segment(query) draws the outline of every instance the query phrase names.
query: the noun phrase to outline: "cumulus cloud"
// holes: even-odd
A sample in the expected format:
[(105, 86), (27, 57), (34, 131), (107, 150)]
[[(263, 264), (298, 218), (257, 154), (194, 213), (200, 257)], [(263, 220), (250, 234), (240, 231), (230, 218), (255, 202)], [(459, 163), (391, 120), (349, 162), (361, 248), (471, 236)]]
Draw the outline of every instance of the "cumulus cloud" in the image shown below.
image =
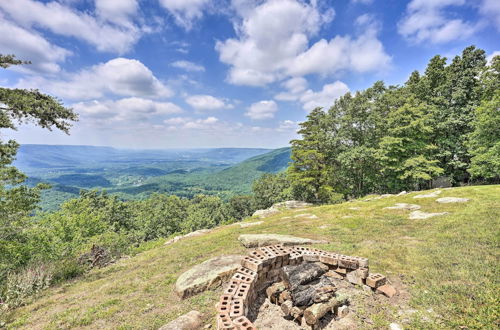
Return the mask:
[(187, 30), (191, 29), (194, 21), (203, 17), (203, 11), (206, 6), (210, 3), (210, 0), (159, 0), (161, 6), (168, 10), (172, 14), (174, 18), (176, 23)]
[(116, 58), (107, 62), (96, 65), (76, 73), (67, 73), (57, 78), (30, 77), (20, 80), (18, 86), (24, 88), (39, 88), (44, 91), (69, 99), (84, 100), (101, 98), (109, 94), (122, 96), (143, 97), (151, 97), (155, 98), (168, 97), (173, 94), (171, 90), (156, 78), (152, 72), (145, 65), (136, 59)]
[(15, 54), (19, 59), (31, 61), (33, 64), (19, 67), (24, 70), (35, 71), (47, 73), (55, 73), (61, 70), (58, 63), (64, 62), (67, 57), (72, 54), (70, 51), (52, 44), (39, 34), (25, 29), (3, 19), (0, 12), (0, 48), (3, 54)]
[(308, 3), (296, 0), (271, 0), (252, 7), (247, 1), (243, 7), (240, 2), (236, 12), (241, 16), (241, 20), (235, 23), (235, 27), (238, 37), (216, 42), (216, 49), (219, 53), (219, 59), (230, 66), (227, 79), (231, 83), (239, 85), (262, 86), (292, 76), (300, 76), (308, 74), (327, 74), (334, 73), (340, 70), (353, 70), (361, 72), (382, 70), (387, 67), (390, 62), (390, 57), (386, 54), (383, 46), (377, 36), (378, 26), (365, 24), (356, 37), (346, 36), (337, 36), (330, 40), (322, 39), (309, 47), (309, 40), (318, 33), (321, 27), (332, 20), (334, 16), (333, 11), (320, 8), (317, 1), (312, 1)]
[(208, 117), (204, 119), (195, 119), (188, 117), (174, 117), (176, 118), (171, 118), (164, 121), (168, 129), (173, 130), (190, 129), (201, 130), (205, 130), (216, 129), (219, 125), (219, 119), (215, 117)]
[(104, 20), (120, 25), (127, 27), (131, 27), (131, 19), (137, 12), (139, 7), (137, 0), (95, 0), (95, 6), (98, 17)]
[(232, 104), (228, 104), (223, 100), (210, 95), (193, 95), (186, 98), (186, 102), (192, 107), (197, 110), (207, 110), (228, 109), (233, 108)]
[(300, 97), (300, 101), (303, 103), (303, 107), (305, 111), (310, 111), (317, 107), (329, 107), (333, 104), (335, 100), (349, 91), (348, 86), (344, 83), (340, 81), (336, 81), (333, 83), (324, 85), (321, 91), (315, 92), (309, 89)]
[(500, 32), (500, 1), (496, 0), (483, 0), (480, 5), (480, 13), (489, 19), (494, 25), (499, 32)]
[(276, 131), (281, 132), (292, 131), (296, 131), (298, 128), (299, 122), (294, 121), (290, 120), (285, 120), (280, 122), (278, 128), (277, 126)]
[(205, 70), (204, 66), (188, 61), (184, 60), (181, 60), (173, 62), (170, 65), (177, 68), (182, 69), (186, 71), (195, 72), (204, 72)]
[[(100, 51), (123, 53), (129, 50), (142, 34), (142, 30), (129, 19), (137, 8), (136, 1), (127, 0), (123, 1), (97, 0), (96, 7), (98, 18), (86, 12), (81, 12), (55, 1), (45, 3), (32, 0), (17, 0), (15, 1), (0, 1), (0, 10), (13, 21), (20, 26), (27, 29), (39, 28), (46, 29), (56, 34), (68, 37), (73, 37), (85, 41), (94, 46)], [(116, 9), (116, 15), (113, 14)]]
[(480, 28), (480, 24), (465, 21), (453, 15), (453, 7), (458, 7), (466, 4), (466, 0), (413, 0), (407, 5), (406, 14), (402, 20), (398, 23), (398, 32), (408, 39), (418, 43), (428, 42), (435, 43), (444, 43), (459, 39), (463, 39), (468, 37), (475, 33)]
[(275, 101), (269, 100), (264, 100), (252, 104), (247, 110), (245, 115), (254, 120), (258, 120), (269, 119), (274, 118), (275, 113), (278, 111), (278, 107)]
[(150, 120), (154, 116), (162, 116), (182, 113), (184, 111), (178, 106), (169, 102), (158, 102), (153, 100), (135, 97), (125, 98), (114, 101), (112, 100), (102, 100), (104, 101), (95, 100), (87, 102), (79, 102), (72, 105), (75, 111), (80, 114), (82, 118), (85, 118), (86, 122), (94, 120), (98, 122), (103, 120), (117, 122), (129, 121), (138, 122), (144, 122)]
[(308, 83), (306, 79), (302, 77), (294, 77), (282, 83), (281, 86), (285, 88), (287, 92), (282, 92), (274, 96), (275, 99), (281, 101), (294, 101), (298, 100), (303, 93), (307, 89)]

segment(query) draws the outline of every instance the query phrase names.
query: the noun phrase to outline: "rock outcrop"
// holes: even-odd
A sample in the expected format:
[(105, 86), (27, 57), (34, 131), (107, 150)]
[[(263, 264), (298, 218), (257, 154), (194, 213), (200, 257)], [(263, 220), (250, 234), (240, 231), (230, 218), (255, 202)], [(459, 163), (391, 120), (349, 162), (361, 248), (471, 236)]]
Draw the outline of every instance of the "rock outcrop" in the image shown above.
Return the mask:
[(202, 313), (193, 310), (188, 313), (183, 315), (163, 326), (158, 330), (187, 330), (200, 329), (202, 324)]
[(222, 283), (233, 275), (240, 266), (241, 255), (224, 255), (209, 259), (185, 272), (178, 278), (175, 287), (176, 293), (182, 298), (186, 298), (209, 289), (219, 287)]
[(322, 244), (327, 243), (327, 241), (315, 240), (288, 235), (270, 234), (244, 234), (239, 236), (238, 240), (247, 248), (260, 247), (264, 246), (280, 244), (286, 246), (297, 245), (318, 244)]
[(469, 201), (469, 199), (467, 198), (449, 197), (447, 197), (437, 198), (436, 202), (441, 203), (464, 203)]
[(164, 245), (169, 245), (186, 238), (200, 236), (207, 233), (211, 231), (210, 229), (201, 229), (187, 234), (185, 235), (180, 235), (173, 238), (166, 242), (165, 243)]
[(421, 206), (414, 204), (401, 203), (397, 203), (393, 206), (389, 207), (385, 207), (384, 209), (396, 209), (413, 210), (417, 210), (421, 208)]
[(448, 214), (448, 212), (432, 213), (428, 213), (420, 211), (414, 211), (410, 213), (409, 218), (410, 219), (426, 219), (438, 216), (440, 216)]
[(423, 194), (415, 195), (413, 198), (417, 199), (422, 198), (432, 198), (436, 197), (443, 192), (440, 190), (438, 190), (427, 194)]

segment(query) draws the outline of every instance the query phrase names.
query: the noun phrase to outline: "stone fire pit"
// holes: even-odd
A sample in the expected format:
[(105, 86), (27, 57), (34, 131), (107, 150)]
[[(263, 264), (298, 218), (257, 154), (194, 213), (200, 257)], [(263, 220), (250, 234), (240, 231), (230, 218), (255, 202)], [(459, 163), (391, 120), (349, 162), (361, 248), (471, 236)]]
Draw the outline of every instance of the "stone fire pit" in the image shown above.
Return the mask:
[(249, 255), (242, 258), (240, 267), (229, 282), (217, 305), (217, 329), (243, 329), (248, 330), (257, 329), (253, 322), (257, 318), (259, 305), (265, 297), (272, 304), (276, 305), (285, 322), (292, 322), (303, 328), (310, 329), (317, 329), (328, 320), (341, 318), (348, 312), (349, 298), (341, 288), (344, 283), (348, 285), (353, 284), (362, 285), (365, 290), (375, 290), (390, 297), (396, 293), (394, 288), (386, 283), (386, 277), (380, 274), (369, 273), (368, 259), (343, 255), (306, 247), (285, 247), (281, 245), (273, 245), (252, 250)]

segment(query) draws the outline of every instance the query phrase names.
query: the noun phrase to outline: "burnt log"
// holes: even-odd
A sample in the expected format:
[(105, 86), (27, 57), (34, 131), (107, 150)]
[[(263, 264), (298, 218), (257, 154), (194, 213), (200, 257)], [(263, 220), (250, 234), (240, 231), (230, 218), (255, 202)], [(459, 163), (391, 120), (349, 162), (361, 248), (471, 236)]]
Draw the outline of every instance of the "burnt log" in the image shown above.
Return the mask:
[(288, 300), (281, 304), (281, 309), (286, 317), (291, 316), (291, 312), (293, 308), (293, 304), (291, 300)]
[(344, 303), (344, 299), (333, 298), (326, 302), (314, 304), (306, 309), (305, 310), (303, 315), (305, 320), (308, 325), (314, 325), (319, 323), (320, 319), (324, 316), (329, 312), (333, 312), (335, 308), (339, 307)]
[(314, 303), (326, 301), (333, 297), (336, 290), (336, 288), (328, 277), (324, 276), (318, 281), (312, 284), (306, 285), (299, 285), (295, 290), (291, 291), (292, 300), (296, 306), (308, 306)]
[(275, 283), (266, 289), (266, 294), (269, 299), (272, 303), (278, 303), (279, 297), (282, 292), (286, 290), (285, 286), (283, 282), (277, 282), (279, 283)]
[(320, 263), (304, 263), (299, 265), (293, 266), (286, 266), (281, 269), (280, 275), (287, 288), (293, 291), (295, 289), (302, 284), (306, 284), (317, 279), (321, 276), (328, 271), (328, 266)]

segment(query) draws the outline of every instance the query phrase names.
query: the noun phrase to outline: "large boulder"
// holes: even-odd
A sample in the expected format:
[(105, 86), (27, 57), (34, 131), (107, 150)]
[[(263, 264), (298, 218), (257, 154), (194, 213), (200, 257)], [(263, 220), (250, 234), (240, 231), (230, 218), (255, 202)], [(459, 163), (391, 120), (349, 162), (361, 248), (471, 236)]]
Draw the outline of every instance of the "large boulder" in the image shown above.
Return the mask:
[(193, 310), (188, 313), (183, 315), (163, 326), (158, 330), (189, 330), (200, 329), (202, 325), (202, 313)]
[(185, 272), (178, 278), (175, 287), (176, 293), (182, 298), (186, 298), (209, 289), (219, 287), (225, 281), (231, 277), (241, 265), (241, 255), (223, 255), (209, 259)]
[(163, 244), (165, 245), (169, 245), (186, 238), (193, 237), (201, 236), (202, 235), (210, 232), (212, 230), (208, 229), (201, 229), (196, 231), (183, 235), (176, 236)]
[(269, 234), (244, 234), (240, 235), (238, 239), (245, 247), (250, 248), (272, 245), (281, 244), (285, 246), (296, 245), (321, 244), (328, 243), (327, 241), (319, 240), (314, 240), (306, 238), (297, 237), (289, 235)]
[(436, 199), (436, 202), (441, 203), (464, 203), (469, 201), (469, 199), (467, 198), (449, 197), (444, 197)]

